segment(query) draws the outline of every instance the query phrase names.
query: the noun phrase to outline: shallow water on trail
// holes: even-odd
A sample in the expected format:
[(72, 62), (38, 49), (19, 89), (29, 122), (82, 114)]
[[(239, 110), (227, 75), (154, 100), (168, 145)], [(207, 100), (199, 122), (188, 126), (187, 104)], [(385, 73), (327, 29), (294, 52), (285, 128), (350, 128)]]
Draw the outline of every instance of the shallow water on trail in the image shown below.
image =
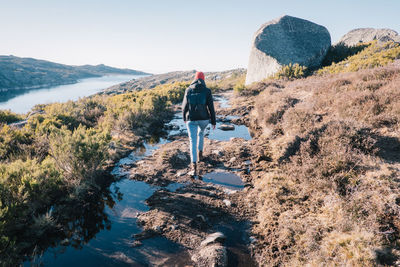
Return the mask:
[[(105, 213), (111, 223), (111, 228), (100, 230), (97, 235), (80, 249), (76, 249), (70, 246), (60, 246), (48, 249), (41, 258), (35, 260), (33, 264), (43, 264), (43, 266), (160, 266), (184, 266), (191, 261), (187, 252), (179, 245), (162, 237), (156, 237), (143, 240), (141, 246), (133, 247), (133, 235), (141, 232), (141, 227), (137, 225), (137, 214), (150, 210), (144, 201), (161, 187), (148, 185), (144, 182), (126, 179), (131, 164), (152, 154), (163, 144), (168, 143), (171, 136), (187, 134), (186, 127), (182, 119), (182, 115), (177, 113), (174, 118), (169, 124), (173, 126), (169, 131), (167, 137), (159, 140), (156, 144), (149, 144), (145, 143), (143, 147), (138, 149), (118, 162), (111, 173), (120, 180), (112, 184), (110, 188), (112, 192), (119, 192), (119, 197), (115, 199), (115, 204), (111, 209), (106, 203), (101, 203), (105, 208)], [(203, 181), (221, 185), (233, 190), (243, 190), (243, 183), (237, 174), (223, 172), (204, 174)], [(208, 129), (206, 135), (211, 139), (225, 141), (233, 137), (240, 137), (247, 140), (252, 139), (246, 126), (235, 125), (235, 130), (231, 131), (213, 130)], [(244, 240), (238, 241), (230, 241), (236, 244), (231, 251), (239, 261), (243, 258), (238, 251), (237, 244), (242, 244)], [(175, 183), (164, 188), (172, 192), (186, 185)], [(218, 98), (225, 104), (221, 107), (229, 107), (227, 99)], [(31, 266), (30, 262), (25, 262), (23, 266)], [(237, 230), (241, 231), (245, 228), (241, 225)], [(218, 122), (217, 127), (222, 123)], [(229, 229), (229, 225), (224, 228)]]
[[(245, 125), (236, 125), (231, 123), (230, 121), (239, 118), (236, 116), (217, 116), (216, 130), (211, 129), (211, 125), (207, 126), (205, 133), (205, 136), (213, 140), (224, 141), (228, 141), (232, 138), (242, 138), (246, 140), (250, 140), (252, 138), (248, 129)], [(167, 124), (171, 129), (168, 134), (169, 138), (176, 135), (187, 135), (187, 128), (185, 123), (182, 118), (183, 118), (182, 113), (177, 113), (171, 121)], [(234, 130), (228, 131), (221, 130), (220, 127), (223, 123), (224, 124), (234, 125)], [(219, 106), (225, 108), (229, 108), (228, 100), (222, 97), (216, 98), (224, 104)]]
[(244, 184), (240, 177), (237, 175), (233, 173), (227, 172), (211, 172), (206, 174), (202, 177), (204, 182), (209, 183), (220, 185), (229, 189), (236, 190), (241, 190), (244, 188)]

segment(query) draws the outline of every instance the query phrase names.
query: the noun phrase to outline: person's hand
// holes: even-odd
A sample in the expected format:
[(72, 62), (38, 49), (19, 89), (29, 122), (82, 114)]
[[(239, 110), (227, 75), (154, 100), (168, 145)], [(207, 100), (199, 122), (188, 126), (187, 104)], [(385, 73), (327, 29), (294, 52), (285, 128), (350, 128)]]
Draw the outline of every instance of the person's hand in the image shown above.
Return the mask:
[(212, 125), (212, 129), (215, 130), (216, 126), (217, 125)]

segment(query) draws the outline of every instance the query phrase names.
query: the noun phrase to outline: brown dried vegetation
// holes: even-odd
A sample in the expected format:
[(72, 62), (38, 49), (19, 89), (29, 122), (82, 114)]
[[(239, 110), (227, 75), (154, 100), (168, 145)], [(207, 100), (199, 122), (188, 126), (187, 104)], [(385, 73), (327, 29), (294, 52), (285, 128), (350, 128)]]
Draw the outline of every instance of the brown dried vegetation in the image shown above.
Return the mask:
[(293, 81), (278, 81), (273, 84), (264, 84), (264, 89), (256, 98), (251, 120), (252, 128), (256, 130), (261, 140), (267, 140), (269, 153), (274, 160), (266, 165), (255, 180), (254, 196), (258, 199), (258, 222), (252, 229), (260, 241), (256, 251), (263, 266), (360, 266), (391, 265), (398, 263), (400, 252), (400, 138), (400, 66), (393, 64), (389, 66), (350, 73), (331, 75), (321, 77), (315, 76)]

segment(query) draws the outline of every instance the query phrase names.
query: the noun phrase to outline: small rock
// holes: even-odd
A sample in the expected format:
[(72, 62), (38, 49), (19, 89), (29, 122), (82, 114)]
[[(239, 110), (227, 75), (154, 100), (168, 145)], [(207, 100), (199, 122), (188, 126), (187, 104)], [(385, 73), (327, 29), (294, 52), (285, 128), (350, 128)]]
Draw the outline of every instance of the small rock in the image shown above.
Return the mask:
[(186, 161), (187, 160), (187, 156), (185, 154), (181, 153), (180, 153), (176, 155), (177, 158), (182, 161)]
[(222, 124), (218, 127), (220, 130), (227, 131), (231, 131), (235, 129), (234, 125), (226, 124)]
[(223, 155), (222, 151), (218, 150), (214, 150), (213, 149), (212, 154), (219, 156), (222, 156)]
[(138, 240), (133, 241), (130, 245), (130, 246), (134, 248), (137, 247), (141, 246), (142, 244), (142, 242)]
[(206, 222), (205, 217), (202, 215), (197, 215), (195, 216), (199, 218), (204, 222)]
[(181, 128), (177, 125), (171, 125), (171, 130), (178, 130)]
[(256, 242), (257, 240), (254, 236), (250, 236), (249, 239), (250, 243), (252, 244)]
[(205, 240), (202, 241), (200, 245), (201, 246), (203, 247), (209, 245), (213, 243), (223, 243), (225, 241), (226, 237), (222, 232), (215, 232), (215, 233), (208, 235)]
[(244, 163), (246, 166), (251, 165), (251, 161), (249, 160), (245, 161)]
[(63, 246), (69, 246), (70, 244), (70, 240), (67, 238), (63, 240), (59, 243)]
[(155, 226), (154, 225), (153, 230), (158, 233), (161, 232), (161, 227), (159, 226)]
[(178, 225), (170, 225), (169, 228), (171, 231), (176, 230), (178, 227)]
[(176, 176), (179, 177), (185, 175), (185, 172), (181, 171), (180, 171), (176, 173)]
[(229, 161), (229, 163), (232, 163), (236, 161), (236, 157), (232, 157)]
[(223, 200), (224, 204), (228, 207), (231, 207), (232, 204), (231, 201), (230, 201), (226, 199)]
[(233, 194), (237, 192), (237, 190), (225, 188), (223, 190), (225, 194), (229, 195)]

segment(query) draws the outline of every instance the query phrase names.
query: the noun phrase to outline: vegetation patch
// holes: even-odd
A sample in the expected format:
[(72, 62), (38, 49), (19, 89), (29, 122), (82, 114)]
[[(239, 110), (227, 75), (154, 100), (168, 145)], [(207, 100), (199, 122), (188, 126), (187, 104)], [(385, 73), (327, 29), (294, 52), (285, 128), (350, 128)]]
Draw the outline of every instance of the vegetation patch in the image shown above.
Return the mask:
[[(102, 207), (107, 204), (112, 207), (114, 198), (108, 188), (115, 179), (107, 174), (109, 168), (123, 153), (138, 146), (152, 135), (161, 135), (164, 123), (172, 114), (171, 105), (181, 102), (188, 83), (174, 83), (156, 87), (152, 89), (112, 96), (96, 96), (80, 99), (79, 101), (36, 106), (34, 110), (39, 111), (28, 118), (25, 126), (21, 128), (7, 124), (23, 118), (8, 111), (0, 111), (0, 265), (13, 266), (42, 253), (50, 246), (65, 245), (81, 246), (108, 224)], [(81, 224), (80, 230), (77, 234), (74, 225)]]
[[(387, 65), (395, 60), (400, 58), (400, 44), (392, 42), (389, 42), (382, 44), (376, 41), (374, 41), (368, 44), (362, 44), (356, 47), (344, 49), (344, 52), (338, 52), (340, 54), (336, 56), (336, 52), (331, 52), (328, 56), (327, 62), (332, 61), (332, 65), (327, 66), (317, 71), (318, 74), (337, 73), (350, 72), (354, 72), (363, 69), (373, 68)], [(357, 52), (359, 49), (359, 52), (340, 61), (336, 61), (344, 57), (348, 53), (350, 56), (353, 52)], [(340, 53), (345, 53), (342, 57)]]
[(22, 120), (23, 116), (17, 114), (7, 110), (0, 110), (0, 124), (4, 123), (7, 124), (8, 124)]
[(264, 83), (264, 89), (255, 99), (255, 106), (250, 119), (259, 141), (258, 147), (265, 147), (265, 154), (271, 155), (269, 160), (258, 164), (262, 170), (254, 173), (255, 187), (253, 194), (258, 209), (257, 222), (252, 231), (259, 241), (256, 251), (260, 258), (260, 264), (271, 266), (359, 266), (395, 265), (400, 255), (400, 231), (398, 189), (400, 185), (398, 180), (400, 159), (400, 92), (397, 87), (400, 82), (400, 68), (394, 64), (390, 66), (324, 76), (312, 76), (302, 80), (281, 81), (279, 87)]
[(291, 63), (288, 65), (284, 65), (277, 73), (272, 76), (272, 79), (288, 79), (290, 80), (302, 78), (307, 76), (308, 72), (307, 67), (296, 64), (298, 63), (292, 64)]

